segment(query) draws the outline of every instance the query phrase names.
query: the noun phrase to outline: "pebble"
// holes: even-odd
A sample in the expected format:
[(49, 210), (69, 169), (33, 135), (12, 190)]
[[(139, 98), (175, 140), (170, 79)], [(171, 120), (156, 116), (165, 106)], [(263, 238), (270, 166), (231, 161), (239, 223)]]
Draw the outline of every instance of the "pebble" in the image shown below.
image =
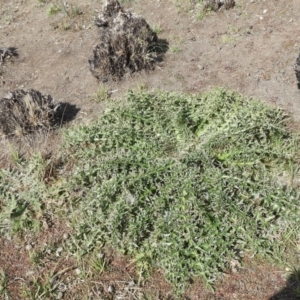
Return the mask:
[(63, 239), (66, 240), (69, 238), (69, 234), (68, 233), (64, 233), (63, 235)]
[(26, 272), (26, 276), (29, 277), (34, 275), (36, 273), (34, 271), (30, 270)]
[(67, 287), (64, 283), (60, 283), (57, 288), (59, 288), (57, 289), (61, 292), (65, 292), (67, 289)]
[(32, 248), (33, 247), (29, 244), (25, 246), (25, 250), (30, 251)]
[(75, 268), (75, 272), (78, 276), (81, 272), (81, 271), (78, 267), (76, 270)]
[(115, 292), (115, 289), (113, 285), (110, 285), (108, 288), (108, 292), (112, 294), (113, 293)]
[(62, 246), (61, 248), (60, 246), (58, 249), (57, 247), (56, 254), (57, 257), (61, 255), (60, 254), (63, 250)]
[(97, 257), (100, 259), (104, 259), (105, 257), (105, 253), (103, 252), (101, 252), (97, 254)]

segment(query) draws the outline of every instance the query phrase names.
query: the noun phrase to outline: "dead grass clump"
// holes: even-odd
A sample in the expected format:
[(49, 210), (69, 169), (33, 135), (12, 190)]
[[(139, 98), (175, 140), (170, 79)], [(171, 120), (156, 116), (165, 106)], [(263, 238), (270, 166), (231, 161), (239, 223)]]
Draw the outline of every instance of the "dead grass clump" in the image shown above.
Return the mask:
[(93, 52), (93, 56), (89, 61), (91, 72), (96, 78), (104, 82), (110, 80), (116, 80), (120, 79), (127, 73), (131, 73), (145, 69), (153, 69), (156, 56), (154, 49), (158, 40), (156, 33), (153, 32), (145, 19), (130, 12), (123, 9), (117, 0), (108, 0), (106, 4), (103, 6), (102, 11), (95, 20), (95, 24), (101, 28), (100, 35), (100, 42), (95, 48)]
[(227, 9), (233, 8), (235, 5), (235, 1), (233, 0), (205, 0), (204, 3), (204, 9), (207, 10), (217, 11), (224, 8)]
[(2, 47), (0, 47), (0, 77), (3, 73), (3, 71), (2, 66), (5, 60), (15, 57), (19, 57), (18, 56), (17, 48), (13, 47), (6, 48)]
[(18, 55), (17, 48), (13, 47), (6, 48), (0, 47), (0, 63), (4, 62), (4, 60), (12, 57), (17, 57)]
[(296, 77), (298, 81), (298, 87), (300, 90), (300, 53), (296, 61), (296, 66), (295, 64), (294, 68), (296, 74)]
[(16, 90), (0, 100), (0, 135), (8, 136), (21, 137), (38, 130), (43, 129), (50, 129), (54, 127), (57, 122), (57, 114), (60, 103), (56, 104), (50, 95), (42, 95), (39, 91), (33, 90), (23, 91), (25, 90)]

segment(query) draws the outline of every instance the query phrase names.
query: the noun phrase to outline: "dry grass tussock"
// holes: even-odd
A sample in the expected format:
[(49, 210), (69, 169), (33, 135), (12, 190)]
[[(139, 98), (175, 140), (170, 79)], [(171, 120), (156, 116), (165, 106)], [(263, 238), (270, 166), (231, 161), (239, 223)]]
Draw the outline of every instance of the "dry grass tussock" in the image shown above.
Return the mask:
[(58, 116), (60, 113), (60, 103), (55, 103), (50, 95), (44, 95), (38, 91), (32, 89), (27, 91), (21, 90), (16, 90), (0, 100), (0, 136), (13, 137), (20, 138), (30, 133), (40, 130), (48, 130), (54, 127), (58, 122)]
[(4, 47), (0, 47), (0, 63), (2, 63), (5, 59), (13, 57), (17, 57), (18, 55), (17, 48), (13, 47), (5, 48)]
[(3, 67), (4, 62), (8, 59), (14, 58), (18, 57), (18, 53), (17, 48), (13, 47), (7, 47), (9, 48), (1, 47), (0, 45), (0, 76), (2, 76), (3, 72), (2, 65)]
[(300, 53), (299, 56), (297, 58), (296, 63), (294, 67), (295, 73), (296, 73), (296, 77), (298, 82), (298, 88), (300, 88)]
[(205, 0), (204, 3), (204, 9), (209, 10), (217, 11), (220, 9), (224, 9), (222, 8), (228, 9), (233, 8), (235, 5), (235, 1), (233, 0)]
[(123, 9), (117, 0), (108, 0), (95, 20), (95, 24), (100, 28), (100, 43), (94, 49), (93, 57), (89, 61), (91, 71), (96, 78), (101, 81), (116, 80), (120, 79), (127, 73), (131, 73), (145, 69), (153, 69), (156, 56), (155, 50), (155, 45), (158, 39), (156, 33), (152, 31), (149, 25), (143, 18)]

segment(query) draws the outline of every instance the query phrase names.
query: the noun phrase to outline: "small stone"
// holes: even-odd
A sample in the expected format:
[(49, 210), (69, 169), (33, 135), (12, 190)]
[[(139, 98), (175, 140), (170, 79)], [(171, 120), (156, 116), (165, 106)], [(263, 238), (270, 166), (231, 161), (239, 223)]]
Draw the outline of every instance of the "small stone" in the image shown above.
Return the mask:
[(131, 287), (135, 286), (135, 282), (134, 281), (130, 281), (129, 283), (128, 281), (128, 286)]
[(108, 288), (108, 292), (112, 294), (115, 292), (115, 289), (113, 285), (110, 285)]
[(25, 246), (25, 250), (30, 251), (32, 248), (33, 247), (29, 244)]
[(67, 287), (64, 283), (60, 283), (57, 288), (59, 288), (57, 289), (61, 292), (65, 292), (67, 289)]
[(63, 250), (62, 246), (61, 248), (60, 246), (58, 249), (57, 247), (56, 254), (57, 257), (61, 255), (60, 254)]
[(63, 239), (66, 240), (69, 238), (69, 234), (68, 233), (64, 233), (63, 235)]
[(81, 272), (81, 271), (78, 267), (76, 270), (75, 268), (75, 272), (78, 276)]
[(34, 275), (36, 273), (34, 271), (30, 270), (26, 272), (26, 277), (30, 277)]
[(103, 252), (101, 252), (97, 254), (97, 256), (100, 260), (101, 259), (105, 258), (105, 253)]

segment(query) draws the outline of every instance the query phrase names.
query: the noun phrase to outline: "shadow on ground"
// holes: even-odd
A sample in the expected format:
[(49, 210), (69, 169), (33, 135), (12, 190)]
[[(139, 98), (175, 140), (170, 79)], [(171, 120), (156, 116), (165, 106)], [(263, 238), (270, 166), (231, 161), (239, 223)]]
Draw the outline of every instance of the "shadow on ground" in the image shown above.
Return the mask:
[(58, 125), (62, 125), (71, 121), (75, 119), (76, 117), (76, 116), (80, 110), (81, 109), (77, 106), (73, 104), (66, 102), (64, 102), (60, 104), (59, 110), (57, 113), (56, 117)]
[(297, 269), (290, 275), (288, 279), (285, 287), (277, 293), (270, 298), (268, 299), (271, 300), (295, 300), (300, 299), (300, 269)]
[(157, 53), (157, 59), (155, 59), (159, 62), (163, 61), (164, 55), (169, 49), (169, 42), (165, 39), (163, 39), (159, 38), (157, 42), (155, 44), (153, 49), (150, 49)]

